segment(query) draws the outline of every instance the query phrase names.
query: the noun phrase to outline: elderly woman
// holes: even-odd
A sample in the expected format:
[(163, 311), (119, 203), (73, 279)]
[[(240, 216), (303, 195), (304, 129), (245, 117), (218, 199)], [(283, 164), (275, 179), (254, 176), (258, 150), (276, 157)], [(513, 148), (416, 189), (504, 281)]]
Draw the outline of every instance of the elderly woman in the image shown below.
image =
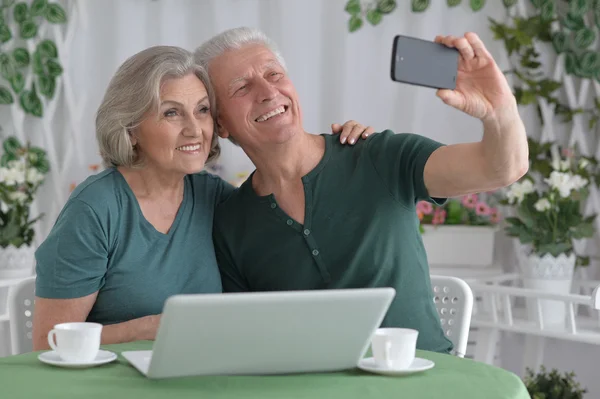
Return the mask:
[[(175, 47), (159, 46), (147, 49), (128, 59), (119, 69), (111, 81), (98, 111), (96, 120), (97, 140), (106, 170), (89, 178), (75, 189), (58, 218), (50, 234), (36, 252), (37, 272), (33, 336), (35, 350), (47, 348), (47, 333), (55, 324), (70, 321), (93, 321), (103, 324), (102, 343), (106, 344), (148, 339), (154, 339), (165, 299), (174, 294), (221, 292), (222, 288), (212, 240), (214, 208), (233, 191), (233, 187), (219, 178), (202, 171), (206, 163), (215, 159), (220, 151), (215, 128), (214, 96), (206, 72), (195, 64), (191, 52)], [(342, 134), (355, 140), (373, 131), (353, 122), (344, 125)], [(332, 126), (336, 133), (342, 132), (342, 126)]]

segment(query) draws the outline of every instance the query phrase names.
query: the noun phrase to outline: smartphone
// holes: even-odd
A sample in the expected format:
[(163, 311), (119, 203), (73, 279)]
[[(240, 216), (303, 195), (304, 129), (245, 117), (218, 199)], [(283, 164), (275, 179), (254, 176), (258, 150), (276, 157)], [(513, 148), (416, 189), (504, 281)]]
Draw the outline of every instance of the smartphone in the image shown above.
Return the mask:
[(456, 89), (456, 78), (458, 69), (459, 53), (457, 49), (448, 47), (442, 44), (413, 37), (398, 35), (394, 37), (391, 64), (391, 77), (392, 81), (438, 89)]

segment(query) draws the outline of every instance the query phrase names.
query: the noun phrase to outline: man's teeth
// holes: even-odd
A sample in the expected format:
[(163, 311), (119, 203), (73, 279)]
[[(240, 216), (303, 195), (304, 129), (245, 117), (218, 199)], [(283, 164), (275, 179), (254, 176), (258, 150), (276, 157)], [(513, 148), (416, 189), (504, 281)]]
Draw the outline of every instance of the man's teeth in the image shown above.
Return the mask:
[(282, 113), (285, 112), (285, 107), (283, 106), (280, 107), (272, 111), (257, 118), (257, 122), (261, 122), (265, 121), (274, 116)]
[(189, 145), (183, 146), (176, 148), (177, 150), (182, 151), (194, 151), (200, 149), (200, 144), (195, 144), (197, 145)]

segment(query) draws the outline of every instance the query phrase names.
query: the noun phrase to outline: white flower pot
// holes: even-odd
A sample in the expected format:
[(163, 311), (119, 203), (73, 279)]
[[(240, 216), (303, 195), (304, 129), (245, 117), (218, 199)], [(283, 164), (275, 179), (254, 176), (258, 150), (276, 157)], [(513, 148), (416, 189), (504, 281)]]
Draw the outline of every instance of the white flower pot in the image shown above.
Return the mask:
[[(535, 255), (528, 255), (521, 258), (521, 270), (524, 288), (528, 288), (552, 293), (563, 294), (570, 294), (576, 260), (574, 253), (568, 256), (562, 254), (557, 257), (547, 254), (542, 257)], [(546, 300), (539, 300), (540, 304), (543, 323), (545, 328), (554, 328), (552, 327), (564, 328), (566, 320), (566, 304), (560, 301)], [(536, 300), (528, 299), (527, 304), (528, 314), (530, 319), (539, 322), (538, 310)]]
[(430, 266), (435, 267), (486, 267), (493, 265), (494, 251), (495, 235), (498, 230), (496, 226), (438, 225), (440, 226), (424, 225), (424, 231), (422, 238)]
[(14, 279), (27, 277), (32, 275), (35, 261), (35, 248), (32, 246), (28, 246), (24, 245), (18, 248), (11, 245), (5, 248), (0, 248), (0, 279)]

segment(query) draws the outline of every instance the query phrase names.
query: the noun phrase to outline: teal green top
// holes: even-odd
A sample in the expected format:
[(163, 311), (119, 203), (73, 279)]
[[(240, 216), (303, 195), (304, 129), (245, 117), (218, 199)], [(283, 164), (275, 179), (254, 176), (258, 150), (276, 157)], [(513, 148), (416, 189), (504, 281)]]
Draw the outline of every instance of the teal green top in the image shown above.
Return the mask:
[[(431, 360), (436, 364), (432, 369), (412, 375), (390, 377), (372, 374), (356, 369), (340, 372), (296, 374), (268, 376), (204, 376), (177, 378), (162, 380), (149, 380), (140, 373), (120, 355), (123, 351), (152, 349), (152, 342), (141, 341), (133, 343), (103, 346), (103, 348), (119, 354), (118, 360), (112, 363), (86, 369), (68, 369), (44, 364), (37, 359), (39, 351), (22, 355), (0, 358), (0, 384), (2, 397), (12, 399), (162, 399), (166, 398), (193, 399), (209, 398), (214, 399), (314, 399), (318, 398), (339, 399), (530, 399), (523, 382), (511, 372), (485, 364), (444, 354), (417, 351), (417, 356)], [(198, 359), (198, 361), (210, 361), (210, 359)], [(209, 341), (200, 344), (210, 345)]]
[(214, 293), (222, 290), (212, 239), (213, 218), (216, 205), (232, 192), (232, 187), (219, 178), (203, 172), (185, 177), (183, 200), (169, 232), (164, 234), (156, 230), (144, 217), (137, 200), (125, 179), (118, 170), (111, 168), (87, 179), (76, 188), (61, 212), (49, 235), (36, 252), (36, 295), (45, 298), (78, 298), (98, 291), (97, 299), (88, 317), (88, 321), (111, 324), (162, 312), (164, 301), (171, 295), (185, 293)]
[(252, 188), (251, 177), (230, 198), (217, 208), (215, 219), (215, 243), (224, 291), (257, 291), (386, 287), (395, 287), (396, 295), (381, 326), (413, 328), (419, 331), (417, 348), (448, 353), (453, 349), (452, 343), (444, 334), (433, 300), (428, 263), (419, 228), (416, 206), (418, 200), (435, 201), (428, 195), (423, 176), (424, 167), (429, 155), (442, 144), (425, 137), (413, 134), (396, 134), (386, 131), (359, 141), (353, 148), (340, 144), (337, 136), (325, 135), (325, 153), (319, 164), (302, 179), (305, 191), (305, 222), (301, 225), (280, 209), (274, 195), (258, 196)]

